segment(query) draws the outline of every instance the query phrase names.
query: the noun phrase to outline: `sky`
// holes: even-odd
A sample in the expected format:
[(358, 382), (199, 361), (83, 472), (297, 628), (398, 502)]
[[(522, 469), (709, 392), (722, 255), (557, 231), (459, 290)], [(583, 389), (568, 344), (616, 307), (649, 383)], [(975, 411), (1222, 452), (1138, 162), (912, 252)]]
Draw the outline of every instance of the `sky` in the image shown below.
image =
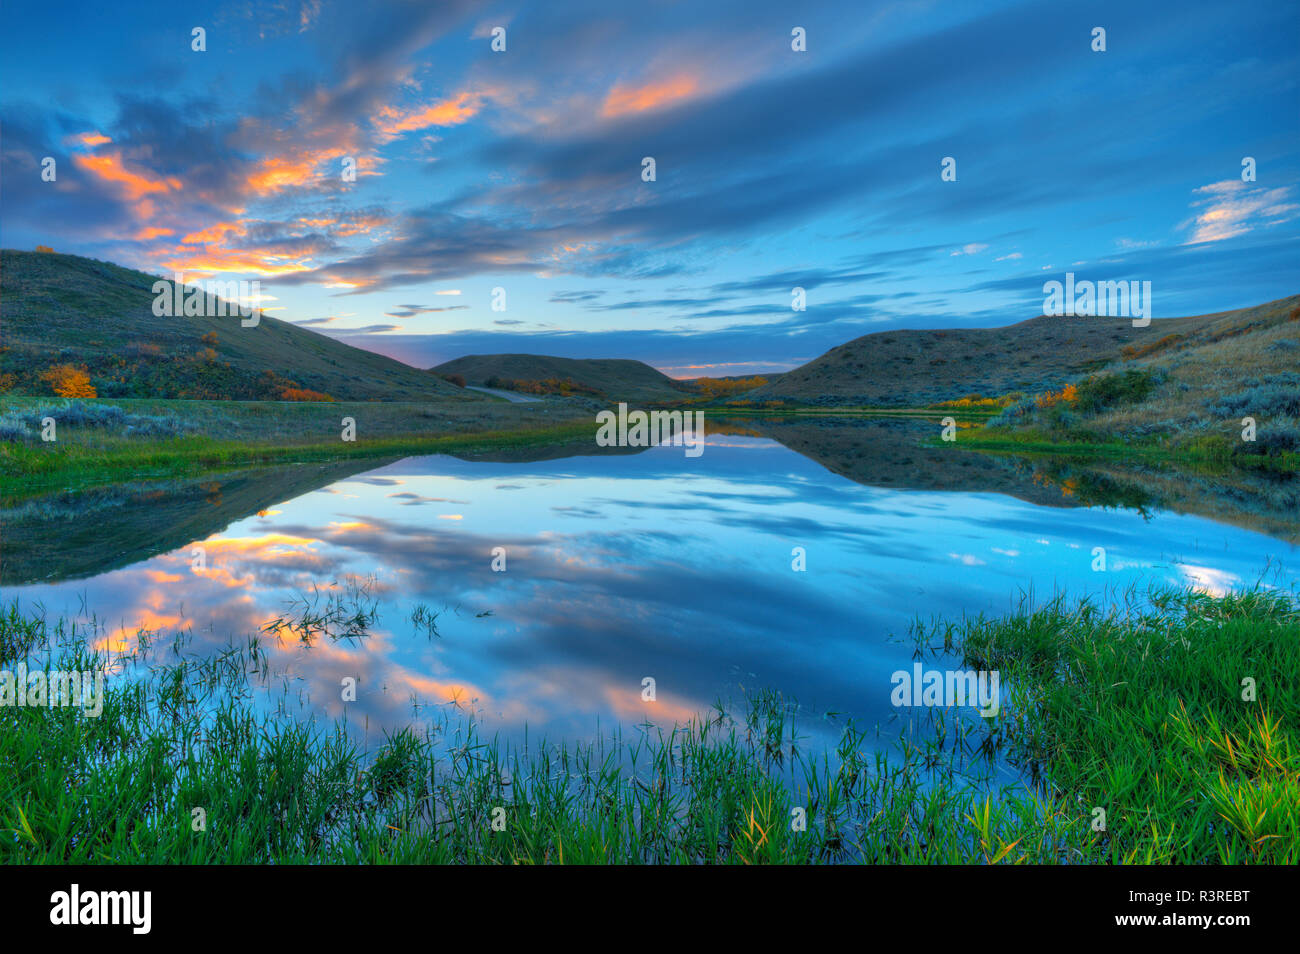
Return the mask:
[[(1300, 4), (1292, 2), (774, 2), (770, 0), (503, 3), (309, 0), (75, 3), (7, 4), (0, 56), (0, 246), (28, 250), (40, 244), (186, 280), (259, 280), (266, 313), (423, 368), (469, 353), (518, 352), (641, 359), (678, 378), (787, 370), (859, 335), (892, 329), (1005, 326), (1040, 314), (1047, 280), (1149, 280), (1155, 317), (1200, 314), (1262, 303), (1300, 292)], [(942, 177), (944, 158), (955, 159), (955, 179)]]

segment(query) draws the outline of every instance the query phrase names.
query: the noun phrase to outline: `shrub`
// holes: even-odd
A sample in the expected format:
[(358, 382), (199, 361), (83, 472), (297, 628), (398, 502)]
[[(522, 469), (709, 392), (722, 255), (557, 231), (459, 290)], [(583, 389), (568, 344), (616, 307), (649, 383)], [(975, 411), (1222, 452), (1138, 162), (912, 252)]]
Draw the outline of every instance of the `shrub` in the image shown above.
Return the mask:
[(1131, 369), (1118, 374), (1092, 375), (1078, 385), (1074, 406), (1086, 413), (1094, 413), (1112, 406), (1137, 403), (1145, 399), (1168, 376), (1165, 372), (1152, 369)]
[(1233, 417), (1245, 413), (1258, 416), (1300, 416), (1300, 375), (1284, 373), (1266, 377), (1260, 384), (1219, 400), (1210, 406), (1210, 411), (1219, 417)]
[(1300, 427), (1284, 422), (1272, 422), (1260, 425), (1257, 429), (1255, 442), (1241, 442), (1238, 448), (1242, 454), (1271, 456), (1279, 456), (1284, 452), (1300, 451)]
[(7, 442), (13, 442), (24, 441), (32, 437), (32, 433), (26, 421), (20, 418), (7, 415), (0, 416), (0, 441)]
[(286, 387), (281, 393), (281, 400), (289, 401), (314, 402), (335, 402), (334, 398), (330, 394), (302, 388)]
[(111, 404), (73, 404), (47, 407), (36, 412), (31, 419), (33, 427), (38, 427), (41, 419), (45, 417), (51, 417), (60, 425), (66, 425), (84, 427), (100, 427), (123, 426), (128, 422), (128, 416), (122, 408)]
[(163, 438), (180, 436), (186, 432), (192, 425), (170, 416), (130, 415), (129, 419), (130, 423), (126, 426), (124, 433), (128, 435)]
[(1059, 404), (1070, 406), (1076, 402), (1078, 395), (1078, 387), (1072, 384), (1063, 388), (1058, 392), (1049, 392), (1037, 398), (1035, 403), (1038, 408), (1049, 408)]
[(985, 422), (985, 428), (999, 428), (1014, 427), (1027, 423), (1032, 417), (1036, 407), (1036, 400), (1032, 398), (1024, 398), (1006, 407), (1001, 413)]
[(105, 428), (122, 427), (124, 434), (153, 437), (169, 437), (181, 435), (194, 426), (170, 415), (154, 415), (132, 414), (115, 405), (89, 404), (77, 404), (45, 407), (18, 422), (27, 428), (39, 429), (41, 419), (51, 417), (61, 426)]
[(466, 379), (462, 375), (453, 373), (441, 375), (442, 379), (458, 387), (465, 388), (467, 385)]
[(40, 379), (50, 384), (53, 391), (57, 396), (73, 398), (93, 398), (98, 395), (90, 382), (89, 371), (85, 368), (64, 364), (55, 366), (40, 374)]

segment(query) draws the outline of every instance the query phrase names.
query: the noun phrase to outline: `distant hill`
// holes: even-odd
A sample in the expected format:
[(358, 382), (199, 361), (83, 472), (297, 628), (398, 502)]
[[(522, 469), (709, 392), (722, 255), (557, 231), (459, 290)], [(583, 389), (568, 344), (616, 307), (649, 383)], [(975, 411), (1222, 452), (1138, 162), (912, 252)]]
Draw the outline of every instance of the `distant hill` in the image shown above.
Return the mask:
[(76, 395), (85, 385), (84, 371), (96, 396), (250, 400), (309, 399), (324, 394), (339, 400), (423, 400), (466, 395), (461, 389), (393, 359), (351, 346), (263, 313), (256, 327), (242, 327), (240, 317), (156, 317), (152, 287), (159, 277), (100, 261), (67, 254), (2, 250), (0, 258), (0, 392)]
[(819, 405), (918, 406), (975, 394), (993, 397), (1016, 391), (1034, 393), (1056, 388), (1071, 379), (1150, 348), (1157, 348), (1172, 335), (1182, 348), (1213, 339), (1216, 334), (1293, 300), (1289, 299), (1257, 307), (1195, 317), (1155, 319), (1146, 328), (1135, 328), (1128, 318), (1039, 316), (1010, 326), (989, 329), (907, 330), (873, 333), (845, 343), (744, 397), (755, 400), (784, 400)]
[(497, 354), (493, 355), (470, 355), (452, 360), (431, 369), (434, 375), (460, 375), (470, 386), (499, 386), (502, 381), (571, 381), (614, 400), (653, 402), (681, 400), (691, 395), (687, 389), (664, 374), (640, 361), (625, 359), (576, 359), (530, 354)]

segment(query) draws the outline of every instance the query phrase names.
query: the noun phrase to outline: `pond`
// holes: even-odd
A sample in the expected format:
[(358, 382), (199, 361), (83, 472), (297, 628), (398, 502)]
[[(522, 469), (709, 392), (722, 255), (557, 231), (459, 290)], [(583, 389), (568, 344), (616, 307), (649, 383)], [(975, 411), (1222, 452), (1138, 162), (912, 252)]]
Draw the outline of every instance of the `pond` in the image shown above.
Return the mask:
[[(1130, 474), (1015, 462), (917, 444), (916, 424), (740, 423), (712, 431), (698, 458), (673, 447), (526, 461), (463, 460), (445, 456), (247, 472), (192, 484), (117, 488), (16, 506), (6, 516), (5, 597), (50, 616), (95, 617), (100, 647), (129, 654), (141, 641), (185, 637), (178, 651), (200, 657), (220, 653), (260, 632), (268, 669), (265, 698), (315, 716), (341, 717), (369, 738), (446, 713), (470, 715), (493, 735), (587, 741), (619, 725), (684, 723), (716, 704), (770, 689), (799, 704), (814, 735), (831, 745), (843, 719), (889, 730), (905, 716), (891, 704), (892, 673), (913, 668), (912, 621), (1008, 612), (1024, 597), (1041, 602), (1059, 591), (1104, 602), (1157, 585), (1194, 585), (1215, 592), (1257, 584), (1291, 589), (1299, 569), (1290, 485), (1206, 492), (1206, 478)], [(1175, 511), (1173, 499), (1198, 501), (1203, 514)]]

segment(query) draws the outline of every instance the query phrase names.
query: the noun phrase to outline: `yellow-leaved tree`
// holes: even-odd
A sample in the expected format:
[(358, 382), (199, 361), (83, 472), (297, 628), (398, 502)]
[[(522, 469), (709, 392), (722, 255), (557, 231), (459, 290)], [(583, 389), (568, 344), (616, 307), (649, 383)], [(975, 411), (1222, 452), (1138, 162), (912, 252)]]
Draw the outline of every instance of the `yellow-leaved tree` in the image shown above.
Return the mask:
[(77, 398), (93, 398), (98, 395), (90, 380), (88, 370), (64, 364), (54, 366), (40, 375), (41, 379), (50, 384), (55, 394), (62, 397)]

